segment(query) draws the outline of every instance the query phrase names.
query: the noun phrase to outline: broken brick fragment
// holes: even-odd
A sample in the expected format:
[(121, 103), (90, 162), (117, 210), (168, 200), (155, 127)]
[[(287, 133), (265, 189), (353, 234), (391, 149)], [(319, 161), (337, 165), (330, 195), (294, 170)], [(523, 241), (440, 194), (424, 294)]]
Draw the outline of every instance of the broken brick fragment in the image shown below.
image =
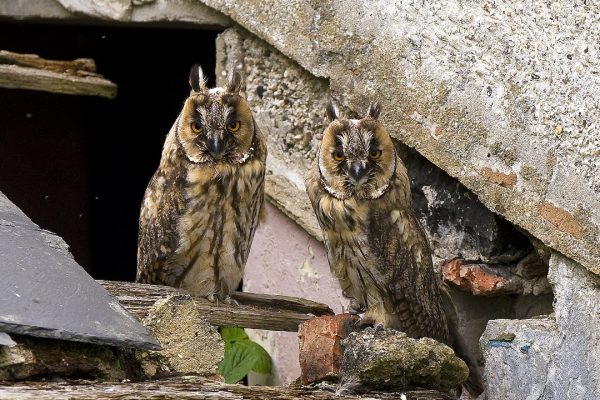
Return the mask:
[(299, 358), (301, 370), (301, 379), (303, 384), (307, 384), (324, 380), (337, 380), (339, 375), (340, 368), (343, 352), (341, 345), (341, 340), (345, 338), (351, 331), (358, 317), (348, 314), (340, 314), (333, 316), (327, 316), (317, 317), (301, 323), (299, 330), (300, 346)]
[(509, 292), (508, 281), (506, 278), (487, 271), (480, 265), (464, 265), (461, 259), (455, 259), (445, 263), (442, 269), (443, 280), (454, 284), (460, 289), (464, 291), (470, 292), (476, 295), (494, 295)]

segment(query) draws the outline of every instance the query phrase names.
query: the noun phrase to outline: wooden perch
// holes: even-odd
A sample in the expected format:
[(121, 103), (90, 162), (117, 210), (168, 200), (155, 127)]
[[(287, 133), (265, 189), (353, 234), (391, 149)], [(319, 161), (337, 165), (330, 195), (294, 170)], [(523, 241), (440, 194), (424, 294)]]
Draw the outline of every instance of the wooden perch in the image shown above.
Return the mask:
[[(232, 297), (241, 305), (230, 305), (219, 303), (212, 303), (203, 298), (192, 297), (200, 314), (205, 317), (210, 324), (217, 326), (234, 326), (257, 329), (296, 332), (300, 323), (315, 316), (328, 315), (333, 315), (333, 311), (326, 305), (294, 297), (235, 292)], [(98, 281), (108, 292), (116, 297), (124, 308), (141, 320), (146, 316), (148, 311), (156, 301), (171, 295), (186, 297), (191, 296), (186, 291), (164, 286), (108, 281)]]
[(24, 67), (40, 69), (62, 73), (79, 74), (86, 76), (91, 75), (96, 75), (96, 65), (93, 59), (84, 58), (76, 59), (72, 61), (66, 61), (48, 60), (40, 57), (34, 54), (26, 54), (16, 53), (4, 50), (0, 50), (0, 64), (10, 64)]
[(0, 88), (36, 90), (66, 94), (99, 96), (113, 99), (117, 93), (117, 85), (95, 73), (95, 62), (90, 59), (78, 59), (71, 61), (63, 61), (47, 60), (32, 54), (22, 54), (5, 51), (0, 51)]
[[(258, 400), (275, 398), (282, 400), (303, 399), (310, 400), (359, 399), (364, 397), (359, 395), (337, 396), (335, 392), (306, 387), (302, 388), (294, 388), (259, 386), (230, 385), (195, 377), (181, 377), (177, 378), (155, 381), (131, 383), (81, 382), (62, 383), (58, 382), (36, 382), (8, 383), (0, 387), (0, 398), (22, 399), (29, 398), (39, 400), (62, 399), (121, 399), (207, 399), (239, 399)], [(371, 399), (442, 400), (452, 400), (456, 398), (440, 392), (429, 390), (409, 390), (401, 393), (368, 393), (367, 397)]]

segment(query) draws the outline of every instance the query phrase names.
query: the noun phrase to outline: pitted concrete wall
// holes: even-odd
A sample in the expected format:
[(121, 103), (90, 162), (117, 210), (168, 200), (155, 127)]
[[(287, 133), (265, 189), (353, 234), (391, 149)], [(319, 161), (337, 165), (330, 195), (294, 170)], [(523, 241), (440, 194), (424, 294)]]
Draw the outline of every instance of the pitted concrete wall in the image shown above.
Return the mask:
[(485, 205), (596, 273), (600, 273), (600, 166), (599, 103), (600, 81), (598, 56), (600, 6), (586, 2), (552, 3), (536, 1), (466, 3), (455, 0), (414, 4), (407, 2), (336, 0), (314, 2), (306, 0), (274, 1), (201, 0), (206, 4), (224, 13), (298, 63), (315, 76), (329, 79), (331, 92), (341, 105), (362, 113), (374, 97), (383, 103), (383, 120), (392, 135), (414, 148), (477, 194)]

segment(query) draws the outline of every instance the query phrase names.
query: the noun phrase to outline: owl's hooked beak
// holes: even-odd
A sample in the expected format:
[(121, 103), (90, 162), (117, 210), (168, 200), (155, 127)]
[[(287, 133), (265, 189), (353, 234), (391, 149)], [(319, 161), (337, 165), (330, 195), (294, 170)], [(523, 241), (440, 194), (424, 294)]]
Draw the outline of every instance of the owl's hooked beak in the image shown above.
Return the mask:
[(362, 162), (358, 161), (352, 162), (348, 171), (349, 176), (351, 181), (354, 185), (358, 185), (364, 183), (365, 178), (368, 172), (368, 169), (366, 164)]
[(226, 146), (225, 145), (225, 140), (218, 135), (214, 135), (207, 141), (207, 148), (209, 152), (216, 161), (222, 158), (224, 154)]

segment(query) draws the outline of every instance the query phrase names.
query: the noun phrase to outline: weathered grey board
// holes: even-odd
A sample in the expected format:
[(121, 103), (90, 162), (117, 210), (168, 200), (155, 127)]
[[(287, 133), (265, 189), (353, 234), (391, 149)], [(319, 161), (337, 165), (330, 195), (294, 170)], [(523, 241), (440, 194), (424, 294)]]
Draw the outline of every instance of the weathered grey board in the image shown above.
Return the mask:
[(18, 334), (119, 346), (157, 349), (159, 345), (143, 326), (132, 316), (103, 288), (98, 284), (77, 264), (68, 251), (68, 247), (62, 239), (51, 233), (40, 229), (0, 192), (0, 331)]

